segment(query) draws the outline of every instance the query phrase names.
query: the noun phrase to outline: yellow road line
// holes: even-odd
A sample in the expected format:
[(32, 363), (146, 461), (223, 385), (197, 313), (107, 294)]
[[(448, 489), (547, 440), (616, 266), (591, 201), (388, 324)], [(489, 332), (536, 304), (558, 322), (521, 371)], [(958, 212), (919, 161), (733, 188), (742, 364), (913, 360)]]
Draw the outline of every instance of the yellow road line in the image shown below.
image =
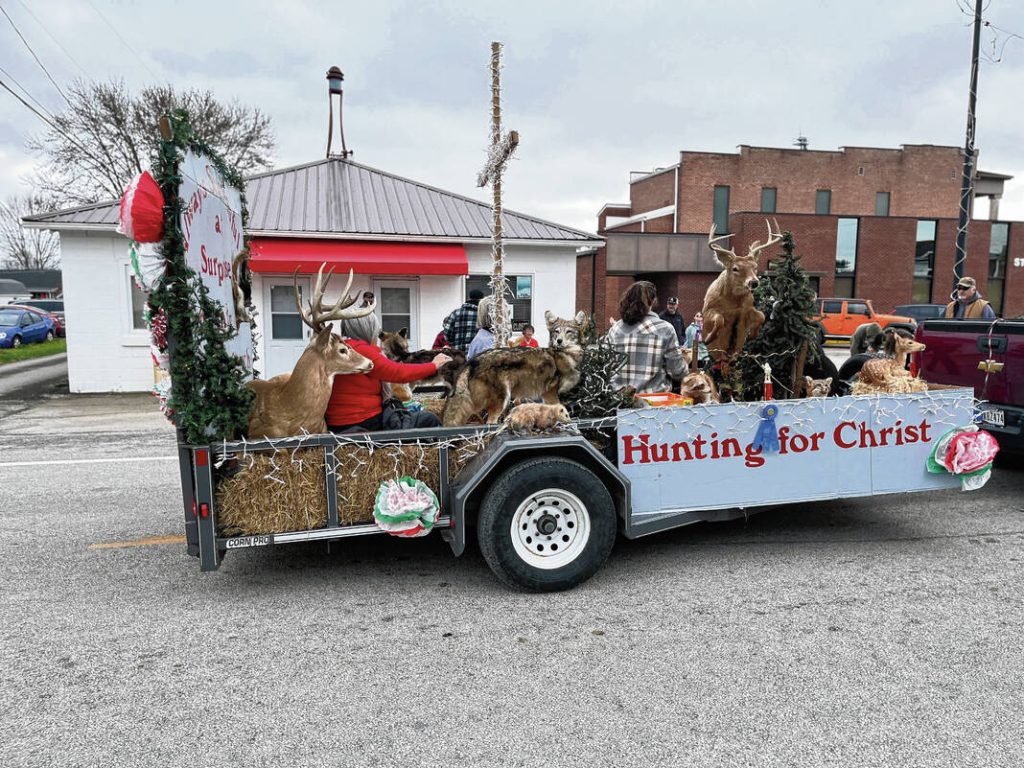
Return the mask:
[(97, 543), (89, 545), (87, 549), (97, 549), (120, 548), (136, 547), (157, 545), (184, 544), (186, 540), (184, 536), (168, 535), (162, 536), (152, 536), (130, 541)]

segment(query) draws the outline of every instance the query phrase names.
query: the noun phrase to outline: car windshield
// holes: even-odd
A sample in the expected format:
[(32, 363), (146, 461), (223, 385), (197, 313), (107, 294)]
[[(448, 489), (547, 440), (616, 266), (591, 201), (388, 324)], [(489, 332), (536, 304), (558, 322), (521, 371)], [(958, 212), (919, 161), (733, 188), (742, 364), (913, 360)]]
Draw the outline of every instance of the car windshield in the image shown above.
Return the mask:
[(0, 326), (13, 326), (17, 325), (21, 314), (19, 311), (4, 311), (0, 310)]

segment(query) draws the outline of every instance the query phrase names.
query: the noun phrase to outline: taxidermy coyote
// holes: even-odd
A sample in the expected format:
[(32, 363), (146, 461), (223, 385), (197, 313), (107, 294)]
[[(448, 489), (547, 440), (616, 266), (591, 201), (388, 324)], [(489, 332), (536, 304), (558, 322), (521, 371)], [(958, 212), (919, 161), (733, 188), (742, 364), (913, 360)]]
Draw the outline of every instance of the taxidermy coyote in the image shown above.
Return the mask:
[(579, 340), (587, 317), (582, 311), (570, 320), (558, 318), (548, 310), (545, 314), (550, 340), (548, 348), (495, 348), (470, 360), (460, 374), (444, 415), (444, 426), (462, 426), (481, 411), (487, 410), (487, 423), (497, 423), (502, 414), (514, 399), (540, 397), (547, 404), (559, 404), (559, 395), (572, 389), (580, 382), (578, 368), (583, 351)]
[(381, 348), (385, 356), (396, 362), (415, 364), (431, 362), (437, 354), (445, 354), (453, 359), (440, 368), (435, 376), (415, 383), (424, 385), (441, 384), (446, 387), (445, 397), (450, 396), (454, 390), (457, 377), (466, 362), (466, 354), (460, 350), (450, 347), (430, 350), (424, 349), (413, 352), (409, 351), (409, 333), (406, 327), (397, 332), (381, 332), (379, 339)]

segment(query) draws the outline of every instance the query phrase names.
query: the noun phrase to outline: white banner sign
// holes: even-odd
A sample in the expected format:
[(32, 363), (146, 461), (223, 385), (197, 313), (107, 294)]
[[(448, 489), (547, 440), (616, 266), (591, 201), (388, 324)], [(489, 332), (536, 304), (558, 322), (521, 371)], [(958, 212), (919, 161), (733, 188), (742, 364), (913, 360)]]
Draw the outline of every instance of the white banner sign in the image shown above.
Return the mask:
[(631, 482), (632, 514), (639, 517), (675, 511), (749, 507), (823, 499), (959, 487), (959, 478), (948, 474), (928, 474), (925, 463), (937, 440), (953, 428), (972, 423), (973, 391), (959, 389), (916, 394), (863, 397), (822, 398), (683, 407), (659, 407), (618, 411), (618, 468)]
[(231, 271), (232, 260), (243, 248), (243, 238), (240, 191), (226, 183), (209, 158), (188, 151), (178, 168), (182, 178), (179, 194), (184, 206), (180, 223), (184, 238), (185, 258), (187, 263), (200, 277), (209, 290), (211, 298), (220, 303), (225, 326), (234, 328), (236, 323)]

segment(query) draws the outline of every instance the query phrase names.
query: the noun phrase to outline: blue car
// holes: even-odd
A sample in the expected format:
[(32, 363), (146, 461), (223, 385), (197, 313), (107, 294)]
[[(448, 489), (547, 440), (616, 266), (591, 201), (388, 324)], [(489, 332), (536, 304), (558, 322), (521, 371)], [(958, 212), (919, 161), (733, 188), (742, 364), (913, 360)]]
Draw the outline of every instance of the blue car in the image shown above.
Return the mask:
[(29, 310), (15, 309), (0, 307), (0, 348), (17, 348), (23, 344), (48, 341), (52, 341), (55, 337), (54, 323), (49, 317)]

